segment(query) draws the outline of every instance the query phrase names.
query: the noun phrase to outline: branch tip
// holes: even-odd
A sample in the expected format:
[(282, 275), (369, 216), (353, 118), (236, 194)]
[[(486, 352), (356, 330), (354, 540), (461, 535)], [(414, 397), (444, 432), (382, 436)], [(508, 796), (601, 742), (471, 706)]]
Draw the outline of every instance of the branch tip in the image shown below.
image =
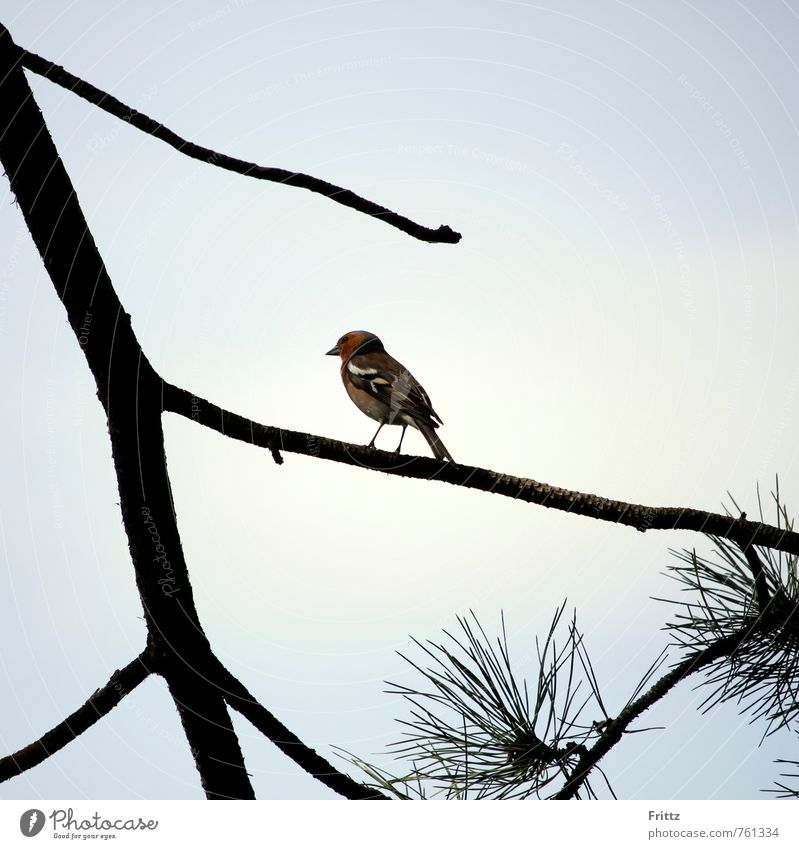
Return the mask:
[(208, 149), (183, 138), (160, 122), (125, 104), (110, 94), (81, 79), (55, 63), (29, 51), (21, 50), (21, 61), (24, 67), (73, 93), (137, 129), (158, 139), (185, 156), (244, 176), (298, 187), (323, 195), (329, 199), (356, 211), (379, 219), (416, 239), (430, 243), (457, 244), (462, 236), (447, 225), (430, 228), (392, 211), (349, 190), (315, 177), (293, 170), (259, 165)]
[(41, 737), (14, 753), (0, 759), (0, 783), (41, 763), (60, 750), (91, 727), (100, 719), (108, 714), (122, 699), (147, 678), (150, 672), (145, 662), (145, 656), (143, 652), (123, 668), (114, 672), (107, 683), (95, 691), (82, 706)]

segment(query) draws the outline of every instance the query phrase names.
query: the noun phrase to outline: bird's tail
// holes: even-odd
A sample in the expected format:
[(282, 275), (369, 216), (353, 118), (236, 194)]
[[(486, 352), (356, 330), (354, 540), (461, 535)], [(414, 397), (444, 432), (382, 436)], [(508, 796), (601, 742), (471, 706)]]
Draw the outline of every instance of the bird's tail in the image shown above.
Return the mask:
[(455, 461), (435, 431), (428, 425), (417, 421), (417, 426), (420, 431), (428, 443), (436, 459), (441, 460), (447, 460), (454, 463)]

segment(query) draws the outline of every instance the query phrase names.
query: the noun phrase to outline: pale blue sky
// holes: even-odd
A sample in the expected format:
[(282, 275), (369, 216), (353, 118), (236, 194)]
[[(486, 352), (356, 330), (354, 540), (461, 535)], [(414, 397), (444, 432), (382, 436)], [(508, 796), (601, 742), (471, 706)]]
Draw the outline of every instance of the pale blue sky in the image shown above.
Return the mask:
[[(795, 508), (799, 403), (797, 248), (799, 8), (796, 3), (676, 2), (361, 2), (5, 3), (2, 16), (15, 39), (199, 143), (259, 163), (305, 171), (353, 190), (427, 225), (447, 223), (464, 235), (458, 246), (426, 245), (306, 191), (253, 181), (189, 160), (35, 75), (30, 80), (135, 331), (154, 365), (171, 381), (259, 421), (357, 442), (369, 441), (373, 427), (348, 401), (327, 350), (347, 329), (370, 329), (423, 382), (446, 423), (440, 435), (457, 460), (625, 500), (716, 509), (729, 490), (752, 514), (756, 482), (767, 490), (779, 472), (784, 498)], [(670, 547), (705, 546), (696, 534), (634, 531), (446, 486), (399, 480), (291, 455), (280, 469), (263, 453), (169, 416), (165, 426), (177, 511), (201, 617), (214, 645), (236, 674), (295, 732), (327, 755), (332, 743), (369, 757), (397, 737), (404, 706), (383, 692), (383, 679), (415, 680), (395, 651), (409, 651), (409, 636), (435, 638), (471, 608), (493, 630), (503, 609), (520, 672), (562, 598), (576, 608), (613, 711), (663, 646), (669, 609), (649, 598), (677, 592), (662, 574)], [(142, 647), (145, 634), (121, 523), (104, 419), (85, 362), (4, 182), (0, 219), (0, 356), (2, 360), (4, 483), (0, 505), (1, 749), (16, 750), (62, 719)], [(702, 698), (685, 687), (645, 717), (668, 730), (634, 736), (604, 764), (620, 797), (753, 798), (778, 775), (772, 758), (798, 756), (787, 738), (756, 748), (760, 735), (730, 706), (701, 717), (692, 709)], [(160, 680), (150, 680), (109, 717), (48, 763), (0, 787), (2, 798), (198, 798), (201, 790), (171, 702)], [(327, 794), (237, 719), (258, 796), (320, 798)], [(422, 437), (409, 433), (403, 448), (426, 454)], [(394, 430), (381, 433), (381, 447), (394, 448)]]

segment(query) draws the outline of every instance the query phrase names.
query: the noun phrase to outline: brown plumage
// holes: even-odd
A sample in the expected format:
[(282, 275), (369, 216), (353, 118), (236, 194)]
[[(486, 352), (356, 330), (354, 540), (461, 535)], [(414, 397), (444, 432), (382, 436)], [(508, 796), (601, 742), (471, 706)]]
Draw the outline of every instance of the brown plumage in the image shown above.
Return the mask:
[(384, 424), (400, 425), (403, 429), (396, 453), (400, 450), (407, 426), (411, 425), (422, 433), (437, 459), (455, 462), (435, 431), (443, 422), (433, 408), (425, 390), (406, 368), (386, 352), (380, 339), (372, 333), (365, 331), (350, 331), (341, 337), (327, 355), (341, 356), (341, 376), (346, 390), (353, 403), (365, 414), (379, 422), (379, 427), (368, 447), (373, 447), (377, 436)]

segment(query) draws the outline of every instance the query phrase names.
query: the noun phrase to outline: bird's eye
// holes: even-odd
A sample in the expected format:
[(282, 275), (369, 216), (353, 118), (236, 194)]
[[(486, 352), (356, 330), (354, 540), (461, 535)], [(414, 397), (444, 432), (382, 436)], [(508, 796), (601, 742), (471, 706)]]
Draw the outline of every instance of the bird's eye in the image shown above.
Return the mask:
[(339, 340), (341, 344), (342, 343), (346, 343), (348, 341), (348, 337), (349, 336), (345, 335)]

